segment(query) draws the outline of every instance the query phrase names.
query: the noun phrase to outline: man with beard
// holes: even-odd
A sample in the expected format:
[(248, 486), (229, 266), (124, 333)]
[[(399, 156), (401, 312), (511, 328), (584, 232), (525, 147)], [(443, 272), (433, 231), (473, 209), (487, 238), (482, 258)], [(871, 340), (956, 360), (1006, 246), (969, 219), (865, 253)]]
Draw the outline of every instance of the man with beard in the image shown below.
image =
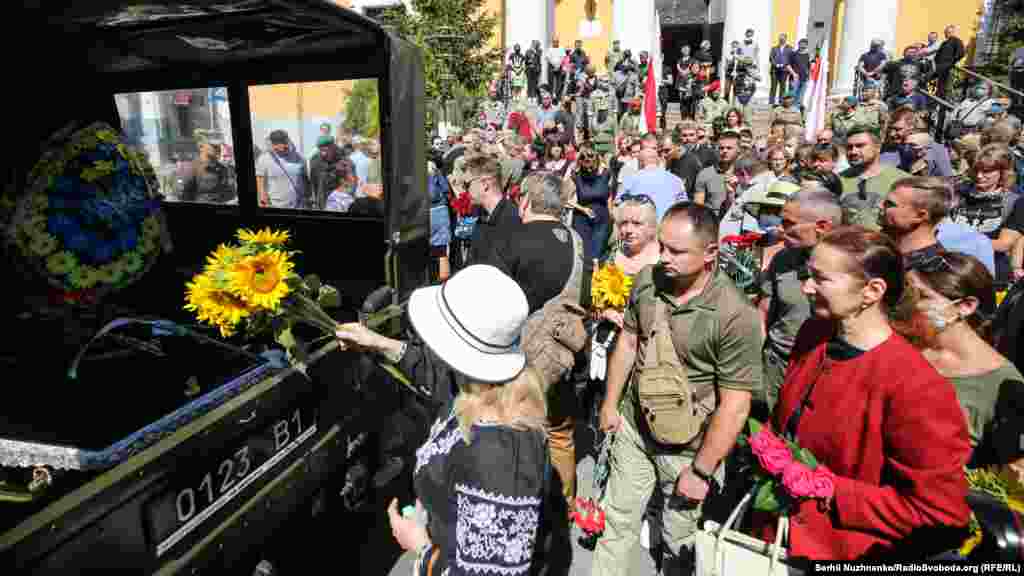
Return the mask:
[(306, 207), (309, 201), (308, 194), (309, 186), (305, 160), (296, 150), (285, 130), (275, 130), (269, 134), (271, 149), (260, 156), (256, 164), (256, 178), (258, 199), (261, 206), (297, 209)]
[[(916, 161), (910, 149), (908, 138), (917, 131), (915, 124), (917, 119), (916, 113), (906, 107), (895, 111), (889, 127), (889, 136), (880, 158), (880, 163), (901, 167), (905, 172)], [(946, 177), (951, 177), (953, 172), (948, 150), (945, 145), (932, 142), (927, 145), (927, 161), (930, 175)]]
[[(718, 222), (710, 209), (683, 201), (670, 208), (659, 225), (660, 263), (643, 269), (637, 276), (625, 310), (623, 326), (608, 360), (607, 391), (600, 413), (600, 428), (616, 435), (609, 454), (612, 462), (604, 502), (607, 523), (594, 551), (593, 576), (617, 576), (628, 573), (645, 510), (655, 487), (662, 493), (662, 550), (650, 552), (661, 555), (664, 574), (674, 576), (692, 573), (694, 560), (693, 539), (702, 518), (703, 503), (715, 497), (724, 477), (724, 461), (733, 448), (749, 414), (751, 394), (761, 389), (761, 330), (758, 315), (747, 299), (718, 267)], [(656, 341), (659, 350), (669, 350), (669, 354), (658, 353), (658, 370), (671, 370), (691, 388), (694, 411), (682, 416), (665, 405), (656, 407), (667, 418), (694, 418), (690, 423), (700, 428), (695, 437), (667, 448), (656, 440), (646, 402), (650, 365), (642, 360), (653, 356)]]
[(531, 47), (527, 50), (526, 57), (527, 97), (536, 103), (538, 97), (538, 88), (542, 65), (542, 50), (539, 40), (533, 40)]
[(882, 164), (880, 160), (881, 139), (878, 131), (868, 126), (860, 125), (851, 129), (847, 138), (847, 156), (851, 167), (839, 176), (844, 189), (840, 201), (844, 214), (844, 224), (860, 225), (878, 231), (879, 214), (882, 202), (888, 194), (893, 183), (910, 175), (894, 166)]
[(323, 135), (317, 140), (318, 152), (310, 161), (309, 166), (312, 204), (311, 209), (325, 209), (327, 196), (339, 186), (339, 178), (336, 168), (338, 162), (341, 158), (341, 151), (330, 136)]
[(692, 193), (694, 203), (708, 206), (717, 215), (726, 213), (734, 200), (738, 182), (734, 172), (734, 164), (738, 156), (740, 137), (738, 133), (726, 130), (719, 139), (719, 163), (705, 167), (697, 176)]
[(764, 371), (764, 407), (756, 406), (754, 410), (770, 414), (774, 408), (798, 331), (811, 312), (807, 297), (801, 292), (811, 250), (825, 234), (842, 224), (842, 210), (833, 194), (823, 187), (804, 189), (790, 196), (783, 205), (781, 226), (785, 248), (773, 258), (761, 278), (757, 305), (762, 317), (766, 337), (762, 355)]
[(903, 262), (905, 270), (911, 270), (941, 254), (945, 249), (937, 240), (937, 226), (947, 216), (952, 194), (949, 186), (942, 178), (912, 177), (896, 181), (883, 203), (884, 210), (880, 215), (880, 224), (883, 231), (893, 239), (903, 256)]
[(698, 147), (697, 124), (692, 121), (685, 121), (680, 124), (680, 139), (681, 155), (671, 163), (669, 169), (684, 182), (684, 187), (688, 192), (694, 190), (697, 176), (706, 166), (716, 164), (718, 160), (717, 155), (711, 148)]

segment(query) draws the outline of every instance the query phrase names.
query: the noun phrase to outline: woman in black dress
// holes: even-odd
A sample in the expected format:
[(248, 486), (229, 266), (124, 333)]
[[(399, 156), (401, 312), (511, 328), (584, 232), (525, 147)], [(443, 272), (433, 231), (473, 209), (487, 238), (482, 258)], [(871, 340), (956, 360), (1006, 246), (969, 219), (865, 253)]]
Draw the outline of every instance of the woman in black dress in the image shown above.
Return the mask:
[(388, 511), (394, 536), (403, 549), (417, 552), (416, 576), (475, 574), (527, 575), (568, 573), (569, 564), (567, 511), (549, 461), (545, 429), (546, 407), (540, 376), (527, 365), (518, 340), (528, 314), (527, 298), (516, 282), (491, 265), (473, 265), (461, 271), (442, 285), (418, 289), (409, 299), (408, 316), (419, 340), (399, 341), (378, 335), (357, 324), (345, 324), (336, 332), (343, 349), (356, 348), (374, 351), (396, 362), (419, 388), (434, 398), (439, 414), (424, 444), (417, 451), (413, 476), (418, 508), (426, 513), (426, 526), (399, 511), (397, 501), (392, 502)]

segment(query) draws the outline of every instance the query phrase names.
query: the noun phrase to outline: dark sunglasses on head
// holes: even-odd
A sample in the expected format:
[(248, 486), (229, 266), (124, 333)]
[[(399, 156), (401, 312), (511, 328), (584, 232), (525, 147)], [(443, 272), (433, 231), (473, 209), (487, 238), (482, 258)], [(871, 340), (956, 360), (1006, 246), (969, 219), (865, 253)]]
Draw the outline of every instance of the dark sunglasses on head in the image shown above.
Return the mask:
[(913, 270), (928, 274), (935, 273), (945, 273), (952, 272), (953, 268), (947, 259), (941, 254), (936, 254), (916, 262), (911, 263), (909, 270)]
[(624, 194), (616, 198), (615, 205), (619, 206), (626, 202), (633, 202), (641, 204), (654, 204), (653, 199), (646, 195), (642, 194)]

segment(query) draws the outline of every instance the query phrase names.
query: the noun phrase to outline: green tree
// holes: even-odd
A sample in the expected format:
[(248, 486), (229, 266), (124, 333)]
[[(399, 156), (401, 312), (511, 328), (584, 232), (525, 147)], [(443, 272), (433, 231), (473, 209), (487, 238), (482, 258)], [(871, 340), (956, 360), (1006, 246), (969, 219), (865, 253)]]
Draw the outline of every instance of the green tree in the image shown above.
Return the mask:
[(376, 79), (361, 79), (354, 82), (352, 89), (348, 92), (345, 107), (345, 116), (342, 126), (354, 134), (370, 137), (376, 137), (379, 133), (380, 121), (379, 106), (378, 83)]
[[(493, 78), (503, 62), (503, 53), (501, 49), (488, 45), (495, 33), (498, 18), (484, 10), (484, 0), (411, 0), (412, 10), (390, 9), (384, 11), (382, 17), (384, 24), (409, 41), (421, 48), (425, 60), (426, 92), (428, 99), (436, 99), (440, 94), (440, 87), (446, 72), (454, 78), (455, 86), (448, 86), (453, 96), (468, 95), (479, 96), (485, 94), (488, 82)], [(455, 47), (451, 62), (444, 62), (428, 38), (446, 25), (459, 35), (461, 41)]]
[(995, 0), (993, 8), (998, 10), (1000, 23), (997, 40), (998, 50), (990, 63), (989, 67), (994, 74), (1003, 75), (1007, 72), (1010, 59), (1015, 50), (1024, 45), (1024, 0)]

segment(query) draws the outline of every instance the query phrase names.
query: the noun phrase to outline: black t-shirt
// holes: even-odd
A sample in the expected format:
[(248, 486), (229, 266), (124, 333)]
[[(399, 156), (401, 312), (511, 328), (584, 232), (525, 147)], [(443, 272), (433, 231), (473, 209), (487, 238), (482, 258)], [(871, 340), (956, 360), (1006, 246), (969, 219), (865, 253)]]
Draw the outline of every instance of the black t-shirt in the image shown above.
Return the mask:
[(495, 239), (507, 230), (519, 227), (521, 223), (517, 208), (510, 199), (505, 198), (501, 200), (490, 215), (482, 214), (471, 240), (469, 258), (467, 264), (483, 263), (490, 253)]
[(801, 81), (806, 81), (809, 76), (810, 66), (810, 58), (809, 53), (793, 52), (790, 60), (790, 64), (797, 73)]
[(516, 227), (503, 230), (493, 238), (488, 256), (481, 263), (490, 264), (500, 269), (515, 280), (524, 289), (531, 313), (541, 308), (549, 300), (559, 295), (565, 286), (572, 272), (574, 256), (571, 236), (568, 229), (560, 222), (536, 221)]
[(877, 68), (886, 58), (884, 51), (869, 51), (861, 56), (860, 61), (866, 71), (870, 72)]

